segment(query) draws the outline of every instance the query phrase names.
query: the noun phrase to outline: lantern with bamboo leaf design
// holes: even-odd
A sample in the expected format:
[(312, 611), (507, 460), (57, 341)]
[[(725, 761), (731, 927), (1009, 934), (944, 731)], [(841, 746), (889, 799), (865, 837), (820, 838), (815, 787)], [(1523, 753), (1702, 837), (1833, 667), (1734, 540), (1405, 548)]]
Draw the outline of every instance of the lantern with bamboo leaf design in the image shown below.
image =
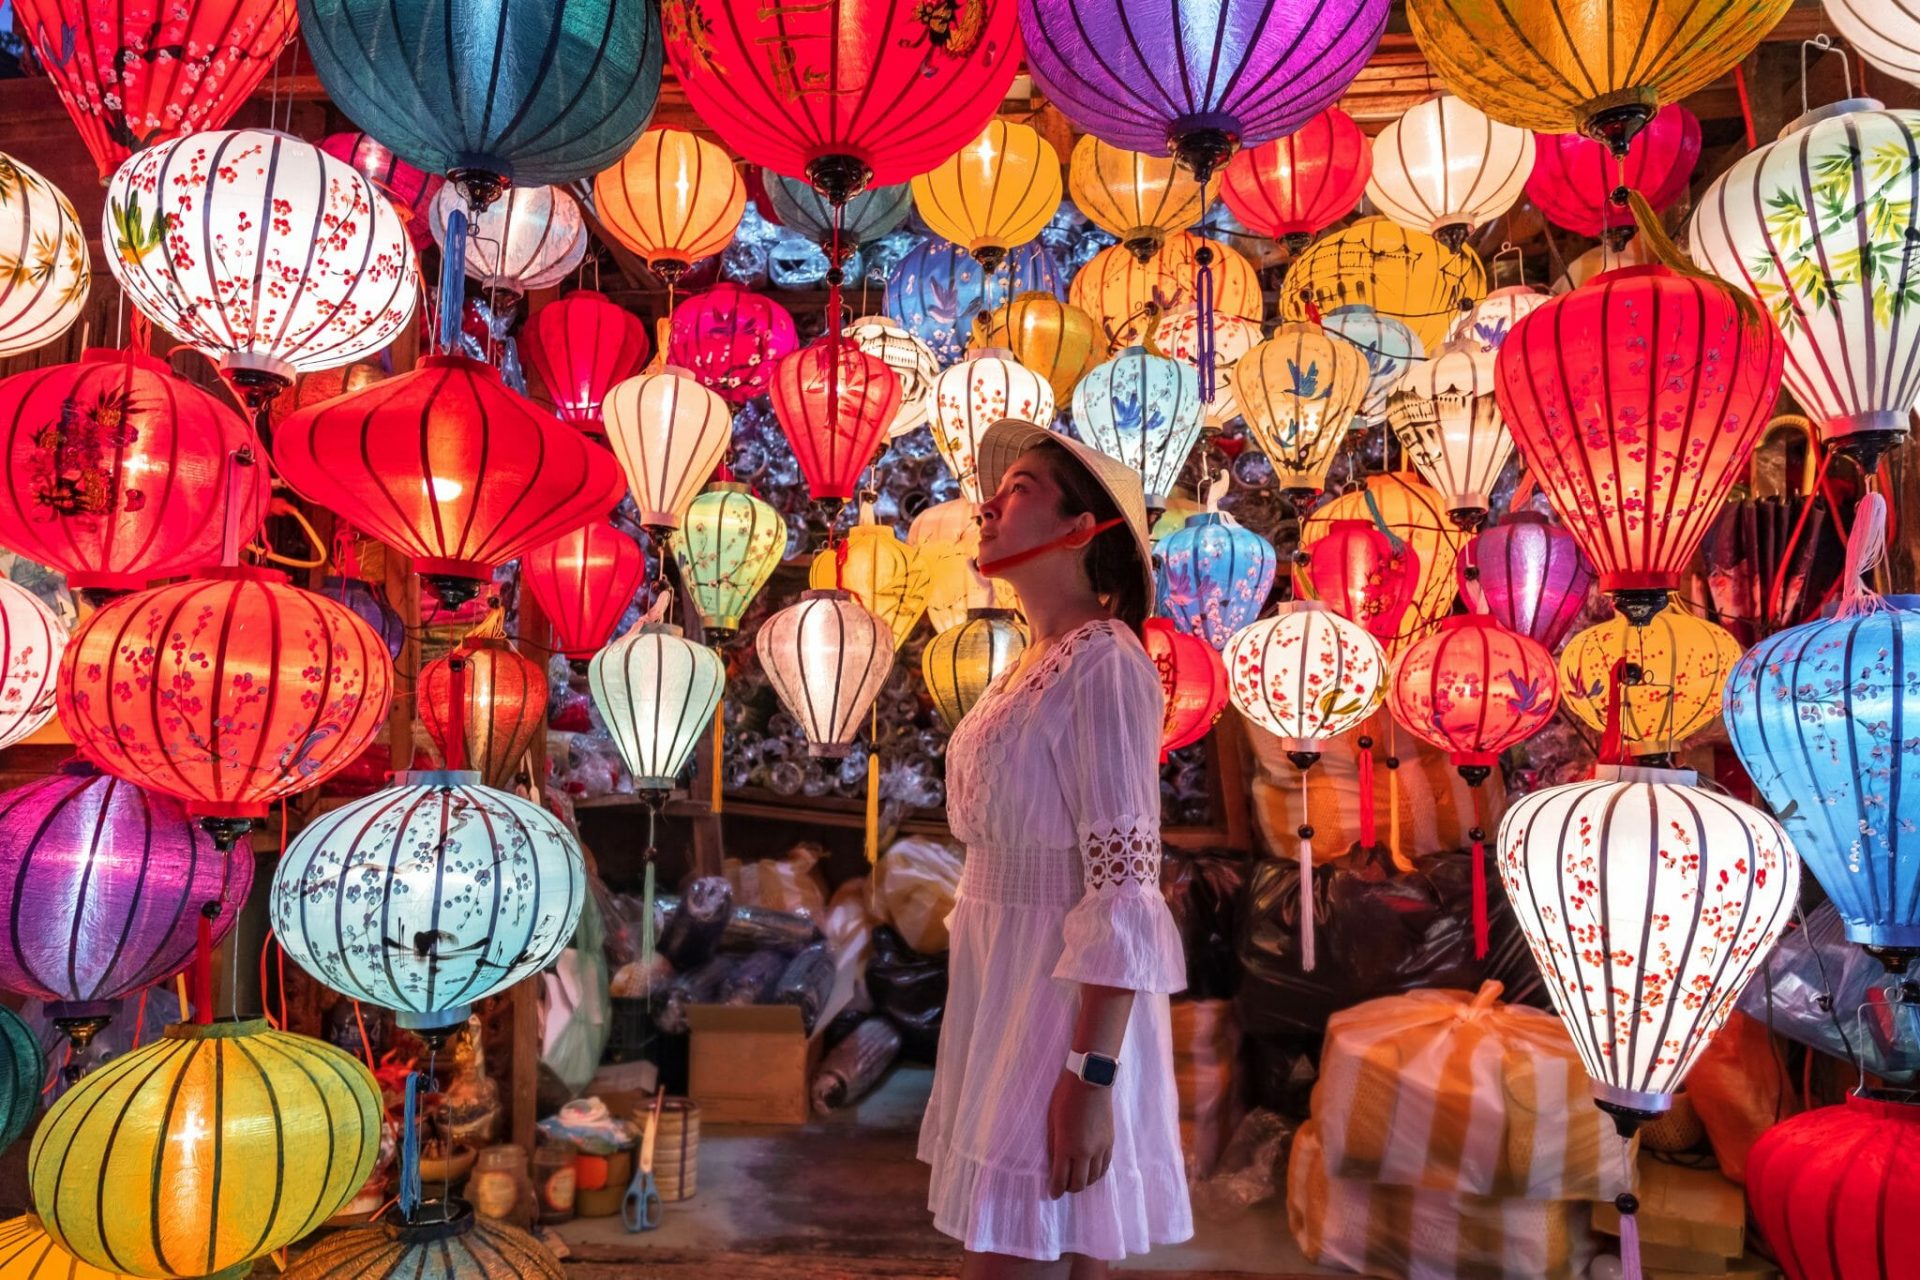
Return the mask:
[(680, 527), (670, 536), (669, 543), (687, 590), (700, 614), (707, 636), (719, 640), (729, 639), (738, 631), (747, 608), (785, 557), (789, 530), (778, 512), (737, 481), (713, 484), (693, 500)]
[(49, 344), (70, 328), (83, 309), (91, 284), (91, 265), (86, 236), (71, 201), (41, 174), (9, 155), (0, 152), (0, 189), (8, 197), (0, 202), (0, 292), (0, 359), (18, 355)]

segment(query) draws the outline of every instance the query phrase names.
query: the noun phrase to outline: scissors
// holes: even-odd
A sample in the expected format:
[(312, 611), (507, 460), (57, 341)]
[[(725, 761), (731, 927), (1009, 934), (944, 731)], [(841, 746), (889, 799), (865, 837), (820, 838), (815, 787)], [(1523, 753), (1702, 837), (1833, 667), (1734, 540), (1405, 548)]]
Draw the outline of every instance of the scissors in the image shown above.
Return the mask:
[(621, 1212), (624, 1225), (629, 1232), (649, 1231), (659, 1226), (661, 1201), (653, 1174), (653, 1164), (657, 1131), (666, 1092), (664, 1085), (656, 1092), (644, 1129), (639, 1164), (623, 1199)]

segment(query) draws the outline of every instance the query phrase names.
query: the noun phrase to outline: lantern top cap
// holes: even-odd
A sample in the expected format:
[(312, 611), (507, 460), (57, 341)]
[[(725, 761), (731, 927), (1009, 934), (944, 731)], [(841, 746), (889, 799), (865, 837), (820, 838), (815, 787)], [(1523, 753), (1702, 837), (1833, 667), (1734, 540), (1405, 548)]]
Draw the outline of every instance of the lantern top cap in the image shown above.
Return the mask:
[(1698, 774), (1692, 770), (1650, 768), (1637, 766), (1600, 764), (1596, 766), (1593, 780), (1597, 782), (1618, 782), (1686, 786), (1695, 786), (1698, 782)]
[(393, 783), (395, 787), (406, 786), (434, 788), (477, 787), (483, 785), (483, 775), (477, 770), (442, 770), (412, 770), (400, 771), (393, 774)]
[(1878, 99), (1863, 96), (1844, 99), (1807, 110), (1782, 127), (1776, 139), (1782, 139), (1828, 119), (1855, 113), (1885, 110), (1885, 104)]
[(165, 1039), (192, 1041), (247, 1038), (267, 1032), (271, 1025), (263, 1018), (246, 1019), (219, 1019), (207, 1024), (184, 1022), (170, 1025), (162, 1032)]

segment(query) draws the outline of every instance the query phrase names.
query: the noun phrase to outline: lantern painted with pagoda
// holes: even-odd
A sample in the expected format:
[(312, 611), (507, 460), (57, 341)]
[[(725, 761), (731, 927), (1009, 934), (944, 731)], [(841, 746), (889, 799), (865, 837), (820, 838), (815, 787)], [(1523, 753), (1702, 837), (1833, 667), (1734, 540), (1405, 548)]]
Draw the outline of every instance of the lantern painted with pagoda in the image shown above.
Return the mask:
[(1309, 550), (1304, 548), (1305, 574), (1317, 598), (1338, 615), (1360, 626), (1385, 645), (1400, 634), (1400, 626), (1421, 585), (1418, 551), (1406, 539), (1390, 535), (1369, 519), (1340, 518), (1329, 521), (1319, 528)]
[(525, 552), (520, 557), (521, 577), (552, 626), (554, 649), (575, 662), (584, 661), (608, 642), (624, 613), (643, 589), (647, 575), (647, 556), (633, 538), (609, 522), (599, 520)]
[(1292, 263), (1279, 297), (1280, 317), (1290, 321), (1316, 320), (1341, 307), (1361, 304), (1404, 323), (1428, 350), (1437, 349), (1460, 312), (1487, 294), (1486, 268), (1470, 248), (1452, 250), (1427, 233), (1377, 216), (1362, 218), (1318, 240)]
[(1316, 509), (1301, 528), (1300, 547), (1312, 555), (1338, 522), (1360, 520), (1377, 526), (1413, 552), (1408, 562), (1416, 578), (1409, 607), (1400, 618), (1397, 632), (1381, 638), (1389, 653), (1396, 657), (1414, 642), (1434, 632), (1442, 618), (1451, 613), (1456, 593), (1454, 576), (1456, 556), (1466, 537), (1446, 514), (1444, 502), (1436, 492), (1411, 473), (1393, 472), (1367, 477), (1365, 490), (1346, 493)]
[(1905, 1213), (1920, 1195), (1915, 1172), (1920, 1169), (1920, 1107), (1900, 1092), (1861, 1089), (1849, 1093), (1840, 1105), (1819, 1108), (1787, 1118), (1761, 1133), (1747, 1157), (1744, 1180), (1753, 1218), (1770, 1251), (1790, 1280), (1909, 1280), (1916, 1268), (1911, 1253), (1897, 1246), (1909, 1224)]
[(1067, 280), (1042, 241), (1014, 247), (999, 268), (989, 272), (961, 247), (939, 237), (929, 237), (908, 251), (893, 268), (885, 292), (885, 313), (928, 346), (943, 365), (962, 358), (977, 316), (1003, 310), (1009, 299), (1034, 291), (1065, 298)]
[(1055, 405), (1070, 404), (1075, 385), (1096, 364), (1096, 352), (1104, 354), (1106, 345), (1088, 314), (1042, 290), (1023, 293), (994, 309), (976, 314), (968, 354), (980, 354), (997, 351), (1010, 353), (1019, 364), (1045, 378), (1052, 390)]
[(1556, 649), (1583, 613), (1594, 576), (1571, 533), (1542, 515), (1523, 511), (1505, 517), (1500, 524), (1477, 533), (1457, 562), (1461, 592), (1506, 628), (1529, 637), (1549, 650)]
[(1092, 134), (1083, 134), (1074, 146), (1069, 165), (1068, 188), (1075, 205), (1095, 226), (1113, 235), (1138, 258), (1150, 258), (1170, 234), (1190, 229), (1203, 216), (1204, 200), (1200, 184), (1168, 157), (1117, 148)]
[(350, 164), (371, 182), (377, 191), (386, 196), (403, 218), (409, 239), (418, 254), (434, 243), (427, 212), (445, 181), (441, 175), (426, 173), (396, 156), (388, 147), (365, 132), (340, 132), (328, 135), (317, 144), (324, 151)]
[(756, 649), (765, 673), (786, 710), (801, 726), (813, 757), (839, 758), (847, 755), (893, 664), (893, 635), (887, 623), (844, 590), (808, 590), (794, 603), (767, 617), (755, 635)]
[(1211, 495), (1206, 509), (1160, 540), (1157, 548), (1159, 591), (1158, 609), (1183, 632), (1199, 637), (1216, 650), (1223, 650), (1233, 634), (1254, 621), (1264, 607), (1276, 573), (1276, 556), (1270, 543), (1219, 509)]
[(614, 240), (641, 257), (654, 272), (670, 282), (678, 280), (695, 261), (719, 253), (732, 240), (744, 210), (747, 190), (725, 149), (681, 128), (657, 127), (646, 131), (618, 163), (598, 173), (593, 184), (595, 214)]
[(976, 503), (989, 497), (981, 491), (976, 462), (977, 445), (988, 428), (1004, 418), (1016, 418), (1044, 426), (1052, 424), (1056, 410), (1051, 383), (1004, 350), (983, 349), (943, 371), (933, 382), (930, 420), (933, 440), (965, 498)]
[(7, 198), (0, 202), (0, 264), (8, 268), (0, 278), (0, 359), (18, 355), (47, 345), (69, 329), (83, 309), (91, 285), (91, 266), (86, 237), (70, 200), (41, 174), (10, 156), (0, 152), (0, 176), (7, 180)]
[(1013, 246), (1034, 241), (1059, 208), (1063, 191), (1061, 161), (1053, 146), (1030, 125), (996, 118), (988, 122), (980, 134), (930, 170), (913, 177), (911, 185), (916, 213), (933, 233), (962, 246), (986, 269), (995, 269)]
[(1204, 412), (1193, 368), (1140, 346), (1130, 346), (1094, 368), (1078, 382), (1073, 395), (1073, 415), (1076, 431), (1083, 441), (1129, 466), (1141, 475), (1148, 508), (1162, 510), (1200, 436)]
[(673, 309), (666, 355), (667, 364), (689, 370), (704, 385), (736, 407), (769, 390), (776, 361), (798, 349), (798, 338), (792, 317), (778, 302), (723, 282), (709, 290), (682, 300)]
[(1322, 491), (1334, 457), (1362, 403), (1368, 382), (1368, 364), (1359, 348), (1313, 324), (1290, 322), (1277, 327), (1272, 336), (1248, 352), (1235, 366), (1235, 392), (1253, 440), (1272, 463), (1278, 485), (1303, 514), (1314, 496)]
[(589, 290), (577, 290), (533, 312), (519, 334), (519, 347), (530, 370), (537, 376), (559, 417), (593, 434), (605, 436), (601, 407), (611, 387), (639, 372), (649, 350), (645, 322), (600, 293)]
[(591, 241), (579, 203), (562, 187), (517, 185), (477, 214), (467, 210), (467, 194), (457, 186), (444, 186), (429, 207), (429, 224), (435, 241), (447, 252), (449, 231), (457, 214), (460, 219), (464, 273), (490, 291), (497, 291), (515, 299), (528, 292), (555, 286), (578, 268)]
[(1439, 492), (1451, 518), (1464, 529), (1476, 529), (1487, 517), (1491, 492), (1513, 452), (1513, 440), (1504, 423), (1494, 389), (1495, 356), (1474, 351), (1447, 349), (1411, 368), (1397, 384), (1389, 400), (1388, 421), (1418, 473)]
[(1217, 648), (1198, 637), (1182, 630), (1163, 617), (1149, 617), (1142, 625), (1142, 641), (1160, 679), (1165, 706), (1160, 738), (1160, 759), (1164, 764), (1171, 752), (1189, 746), (1205, 737), (1228, 704), (1228, 679), (1225, 665)]
[(679, 628), (644, 619), (593, 657), (588, 670), (590, 693), (639, 792), (656, 794), (670, 791), (694, 753), (721, 700), (725, 685), (725, 664), (714, 650), (686, 639)]
[[(768, 208), (761, 210), (764, 216), (807, 237), (831, 255), (836, 236), (836, 207), (803, 179), (787, 177), (769, 168), (759, 170)], [(844, 253), (883, 237), (900, 228), (913, 208), (911, 187), (904, 181), (893, 185), (868, 187), (839, 207), (837, 233)]]
[(898, 438), (927, 423), (930, 415), (933, 382), (940, 372), (939, 362), (927, 346), (901, 326), (885, 316), (867, 316), (856, 320), (843, 331), (843, 337), (865, 353), (879, 359), (894, 372), (901, 385), (901, 404), (887, 430), (888, 438)]
[(1773, 321), (1726, 285), (1653, 265), (1613, 270), (1533, 311), (1516, 327), (1496, 357), (1497, 404), (1532, 473), (1598, 573), (1601, 587), (1632, 620), (1642, 623), (1665, 605), (1764, 429), (1779, 388), (1783, 348)]
[(1074, 275), (1067, 300), (1090, 316), (1105, 336), (1108, 351), (1142, 343), (1166, 312), (1199, 304), (1196, 283), (1199, 267), (1197, 257), (1203, 250), (1211, 255), (1213, 307), (1216, 314), (1256, 319), (1264, 313), (1264, 299), (1254, 265), (1231, 247), (1190, 232), (1182, 232), (1168, 236), (1153, 256), (1143, 260), (1119, 244), (1103, 249)]
[(740, 483), (725, 482), (712, 485), (692, 501), (680, 528), (671, 535), (670, 547), (709, 637), (726, 640), (738, 631), (746, 610), (785, 556), (789, 529), (778, 512)]
[(67, 629), (35, 594), (8, 579), (0, 579), (0, 750), (13, 745), (35, 732), (55, 714), (55, 674), (67, 642)]
[(645, 527), (659, 533), (676, 527), (688, 505), (724, 460), (731, 441), (732, 414), (725, 399), (696, 380), (689, 371), (668, 366), (627, 379), (610, 389), (603, 408), (608, 440), (621, 467)]
[(1403, 226), (1430, 233), (1449, 249), (1459, 251), (1470, 231), (1506, 213), (1521, 195), (1534, 162), (1535, 142), (1528, 130), (1501, 123), (1459, 97), (1443, 93), (1411, 106), (1373, 139), (1373, 161), (1366, 194), (1377, 210)]
[(1559, 658), (1560, 685), (1567, 707), (1593, 730), (1606, 731), (1613, 687), (1619, 670), (1618, 731), (1622, 747), (1634, 757), (1670, 756), (1677, 745), (1718, 720), (1724, 684), (1741, 654), (1741, 645), (1728, 631), (1675, 605), (1659, 612), (1646, 627), (1633, 627), (1624, 616), (1617, 615), (1571, 636)]
[(1581, 236), (1606, 239), (1617, 250), (1635, 231), (1630, 209), (1610, 199), (1615, 190), (1623, 186), (1641, 195), (1655, 213), (1664, 212), (1688, 187), (1702, 146), (1699, 120), (1678, 102), (1663, 106), (1634, 137), (1621, 164), (1603, 143), (1572, 133), (1536, 135), (1535, 162), (1525, 186), (1528, 196), (1550, 222)]
[(996, 678), (1016, 665), (1027, 647), (1027, 636), (1011, 610), (993, 608), (971, 608), (963, 622), (938, 632), (922, 649), (922, 674), (937, 713), (950, 730), (956, 726)]
[(501, 610), (494, 609), (451, 652), (422, 666), (415, 689), (418, 718), (449, 769), (476, 771), (488, 786), (504, 787), (517, 775), (536, 736), (545, 731), (549, 693), (545, 664), (519, 653), (505, 632)]
[(1284, 241), (1293, 253), (1304, 251), (1313, 237), (1353, 211), (1363, 195), (1373, 166), (1370, 140), (1350, 116), (1335, 106), (1328, 106), (1291, 133), (1237, 153), (1224, 170), (1220, 193), (1229, 210), (1254, 234)]
[(770, 392), (775, 413), (804, 476), (809, 494), (818, 503), (843, 504), (852, 498), (861, 474), (877, 456), (901, 400), (900, 380), (885, 363), (849, 344), (821, 339), (776, 363)]
[(924, 615), (929, 583), (928, 565), (920, 547), (899, 538), (892, 527), (876, 523), (871, 504), (862, 502), (858, 521), (840, 541), (816, 554), (809, 571), (809, 586), (820, 590), (843, 589), (887, 624), (896, 649), (907, 639)]

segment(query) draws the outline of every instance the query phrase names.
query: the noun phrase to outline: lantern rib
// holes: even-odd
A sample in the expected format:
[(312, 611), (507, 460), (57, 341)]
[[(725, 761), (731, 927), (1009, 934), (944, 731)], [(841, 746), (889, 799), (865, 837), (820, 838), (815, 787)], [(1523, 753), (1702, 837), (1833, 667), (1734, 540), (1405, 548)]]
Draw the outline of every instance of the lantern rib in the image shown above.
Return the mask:
[[(285, 1151), (277, 1149), (271, 1203), (253, 1240), (245, 1249), (250, 1258), (264, 1252), (280, 1213), (285, 1190), (284, 1173)], [(204, 1267), (210, 1271), (217, 1267), (216, 1247), (219, 1235), (220, 1188), (224, 1173), (224, 1144), (215, 1144), (212, 1165), (211, 1210)], [(246, 1060), (266, 1098), (265, 1116), (277, 1127), (282, 1119), (280, 1100), (268, 1074), (243, 1040), (232, 1041), (233, 1050)], [(223, 1052), (216, 1050), (215, 1076), (216, 1080), (216, 1130), (220, 1129), (226, 1103), (226, 1085), (240, 1073), (229, 1068)], [(330, 1170), (333, 1142), (332, 1111), (323, 1093), (318, 1099), (328, 1122), (326, 1126)]]
[[(1889, 892), (1886, 899), (1882, 899), (1882, 886), (1870, 875), (1858, 877), (1867, 887), (1871, 918), (1882, 918), (1897, 895), (1896, 859), (1890, 857), (1886, 860)], [(1843, 726), (1851, 778), (1865, 780), (1869, 775), (1868, 764), (1861, 759), (1860, 743), (1855, 721), (1850, 716)], [(1829, 825), (1834, 850), (1847, 850), (1858, 844), (1864, 821), (1850, 832), (1830, 816)], [(1855, 644), (1860, 630), (1858, 624), (1847, 627), (1844, 645), (1843, 678), (1851, 685), (1856, 670)], [(1805, 739), (1809, 719), (1803, 715), (1793, 718), (1807, 759), (1816, 758)], [(1796, 680), (1790, 688), (1802, 688), (1798, 669), (1802, 655), (1795, 655)], [(1823, 813), (1835, 814), (1835, 807), (1822, 803), (1816, 805)], [(1896, 645), (1899, 640), (1900, 628), (1890, 629)], [(1897, 815), (1897, 809), (1888, 809), (1889, 814)], [(1901, 771), (1896, 768), (1891, 772), (1897, 777)], [(1896, 708), (1903, 701), (1895, 698)]]
[[(215, 1106), (212, 1130), (216, 1135), (224, 1129), (224, 1089), (220, 1086), (224, 1076), (224, 1055), (218, 1043), (199, 1041), (193, 1044), (182, 1067), (173, 1075), (160, 1120), (159, 1135), (173, 1132), (175, 1111), (202, 1055), (212, 1058), (211, 1073), (214, 1077), (213, 1098)], [(220, 1203), (218, 1192), (221, 1143), (215, 1142), (212, 1170), (212, 1190), (205, 1200), (207, 1256), (211, 1260), (218, 1240)], [(168, 1183), (166, 1176), (168, 1154), (164, 1143), (154, 1142), (151, 1184), (155, 1207), (159, 1206)], [(162, 1212), (149, 1214), (154, 1255), (165, 1269), (174, 1270), (168, 1255), (166, 1234), (161, 1226)], [(203, 1269), (197, 1261), (184, 1264), (193, 1269)], [(196, 1094), (205, 1082), (196, 1082)], [(99, 1180), (103, 1190), (107, 1181), (104, 1177)], [(116, 1118), (115, 1131), (121, 1126)]]
[[(368, 813), (347, 847), (357, 853), (362, 840), (375, 832), (388, 815), (404, 810), (393, 829), (383, 883), (392, 884), (399, 880), (404, 845), (414, 820), (431, 796), (431, 790), (398, 790)], [(392, 938), (393, 895), (387, 892), (382, 895), (379, 937), (366, 945), (372, 950), (392, 992), (406, 996), (411, 994), (394, 966)], [(336, 937), (345, 940), (347, 893), (336, 893)], [(430, 1004), (437, 975), (437, 968), (428, 957), (425, 998)], [(346, 974), (359, 984), (363, 996), (372, 997), (372, 985), (353, 974), (350, 962), (346, 964)], [(350, 865), (345, 855), (339, 859), (339, 878), (343, 880)], [(341, 816), (328, 836), (337, 838), (346, 820)], [(435, 897), (438, 901), (441, 872), (436, 866), (434, 881)], [(344, 945), (339, 949), (343, 961), (352, 954), (352, 946)], [(324, 840), (315, 844), (315, 855), (327, 848)]]
[[(1904, 713), (1909, 701), (1903, 698), (1894, 698), (1892, 706), (1888, 741), (1898, 748), (1909, 740), (1905, 730)], [(1889, 769), (1889, 786), (1887, 810), (1897, 823), (1903, 811), (1901, 805), (1901, 790), (1906, 771), (1897, 767)], [(1904, 629), (1897, 626), (1891, 628), (1889, 670), (1902, 673), (1910, 671), (1904, 651)], [(1916, 878), (1908, 893), (1904, 918), (1911, 918), (1920, 911), (1920, 878)], [(1897, 900), (1899, 896), (1896, 859), (1887, 858), (1888, 898)], [(1890, 833), (1883, 833), (1883, 838), (1891, 844)], [(1858, 632), (1857, 625), (1849, 631), (1851, 635)]]
[[(332, 1082), (339, 1085), (351, 1096), (352, 1080), (341, 1071), (338, 1060), (328, 1055), (296, 1055), (274, 1042), (262, 1039), (256, 1042), (260, 1050), (274, 1052), (290, 1069), (299, 1073), (309, 1084), (325, 1118), (326, 1154), (324, 1166), (330, 1173), (336, 1169), (337, 1131), (344, 1127), (345, 1117), (335, 1120), (333, 1097), (309, 1064), (309, 1059), (320, 1063), (333, 1073)], [(236, 1039), (232, 1044), (253, 1066), (269, 1096), (271, 1113), (277, 1128), (283, 1112), (271, 1082), (272, 1074), (245, 1039)], [(256, 1256), (263, 1252), (277, 1220), (284, 1187), (285, 1153), (282, 1149), (276, 1162), (274, 1208), (250, 1252)], [(317, 1228), (324, 1219), (324, 1204), (330, 1197), (323, 1194), (310, 1205), (295, 1238), (302, 1238)]]

